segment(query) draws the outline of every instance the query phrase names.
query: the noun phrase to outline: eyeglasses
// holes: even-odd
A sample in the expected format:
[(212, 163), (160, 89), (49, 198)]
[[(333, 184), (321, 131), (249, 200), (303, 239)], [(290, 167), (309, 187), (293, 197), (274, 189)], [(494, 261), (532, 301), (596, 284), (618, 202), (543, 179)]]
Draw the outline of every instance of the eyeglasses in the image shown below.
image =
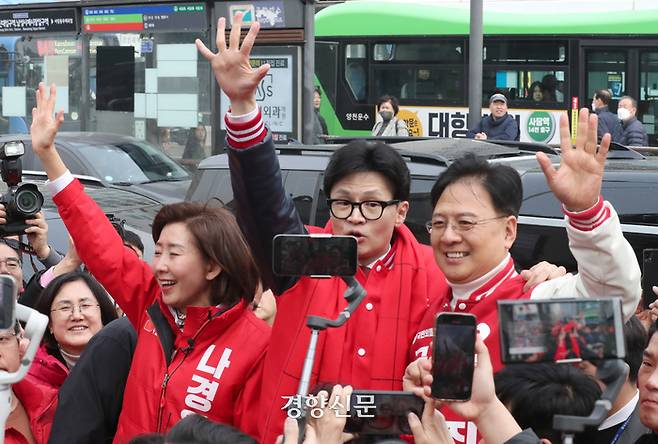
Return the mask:
[(400, 203), (400, 200), (379, 201), (377, 200), (368, 200), (360, 202), (353, 202), (348, 200), (336, 199), (327, 199), (327, 204), (329, 207), (331, 213), (335, 218), (343, 220), (348, 219), (352, 214), (355, 207), (358, 207), (361, 214), (365, 219), (370, 221), (377, 220), (381, 218), (386, 207)]
[(74, 314), (75, 307), (77, 307), (81, 315), (85, 316), (93, 313), (96, 309), (100, 307), (100, 304), (83, 303), (78, 305), (63, 305), (51, 310), (51, 312), (55, 312), (64, 317), (69, 317)]
[(21, 267), (21, 263), (20, 259), (14, 257), (10, 257), (8, 258), (0, 258), (0, 264), (4, 263), (7, 269), (11, 271), (19, 269)]
[(463, 218), (458, 219), (455, 223), (450, 223), (443, 219), (437, 219), (433, 221), (428, 221), (425, 225), (427, 230), (430, 234), (434, 232), (440, 234), (441, 234), (446, 230), (449, 225), (457, 232), (461, 233), (470, 231), (478, 225), (486, 223), (491, 221), (508, 217), (509, 216), (498, 216), (492, 218), (476, 220), (473, 219)]

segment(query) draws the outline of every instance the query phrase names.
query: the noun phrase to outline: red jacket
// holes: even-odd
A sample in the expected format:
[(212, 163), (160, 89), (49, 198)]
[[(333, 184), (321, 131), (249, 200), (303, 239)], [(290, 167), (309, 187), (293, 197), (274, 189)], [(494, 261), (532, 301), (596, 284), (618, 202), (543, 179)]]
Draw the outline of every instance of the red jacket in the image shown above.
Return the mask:
[[(57, 403), (57, 389), (51, 387), (36, 380), (28, 375), (20, 382), (12, 386), (13, 393), (22, 404), (29, 418), (29, 425), (33, 436), (37, 444), (46, 444), (48, 441)], [(19, 432), (16, 429), (10, 428), (5, 430), (5, 444), (28, 444), (27, 439)]]
[(69, 371), (68, 367), (59, 361), (56, 357), (49, 354), (44, 345), (42, 344), (39, 348), (35, 356), (35, 358), (29, 370), (28, 374), (40, 381), (54, 388), (59, 389), (68, 375)]
[(167, 306), (162, 302), (160, 288), (149, 266), (126, 247), (100, 208), (83, 191), (82, 186), (76, 179), (53, 198), (74, 241), (81, 258), (93, 274), (115, 299), (123, 309), (138, 333), (136, 349), (126, 387), (122, 411), (114, 443), (124, 443), (137, 434), (152, 432), (166, 432), (180, 419), (190, 413), (199, 413), (214, 421), (233, 425), (252, 435), (256, 435), (258, 418), (247, 401), (255, 398), (254, 393), (260, 390), (261, 360), (265, 353), (271, 330), (262, 320), (257, 319), (246, 303), (241, 303), (220, 314), (217, 307), (189, 307), (186, 311), (186, 321), (182, 331), (177, 327)]
[[(350, 384), (358, 389), (401, 390), (403, 374), (409, 362), (407, 358), (411, 342), (419, 324), (430, 304), (446, 295), (447, 288), (444, 277), (436, 265), (431, 248), (419, 243), (408, 228), (403, 225), (395, 230), (393, 246), (389, 254), (373, 266), (367, 276), (360, 268), (356, 277), (368, 292), (366, 298), (344, 326), (322, 332), (319, 337), (311, 387), (317, 383), (333, 383)], [(285, 413), (282, 409), (287, 400), (282, 397), (296, 395), (310, 335), (306, 320), (308, 315), (317, 315), (334, 319), (347, 304), (343, 297), (346, 285), (340, 278), (318, 279), (302, 278), (277, 299), (277, 318), (273, 327), (271, 344), (265, 362), (261, 403), (261, 414), (264, 418), (263, 443), (273, 442), (282, 429)], [(327, 225), (323, 231), (331, 233), (331, 226)]]

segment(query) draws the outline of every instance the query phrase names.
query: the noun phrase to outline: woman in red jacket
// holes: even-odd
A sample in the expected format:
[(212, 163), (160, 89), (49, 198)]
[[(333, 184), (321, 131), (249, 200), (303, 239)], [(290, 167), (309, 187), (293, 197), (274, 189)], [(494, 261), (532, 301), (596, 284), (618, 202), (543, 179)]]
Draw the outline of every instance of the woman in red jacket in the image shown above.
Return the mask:
[(54, 147), (54, 138), (63, 120), (63, 112), (54, 115), (56, 88), (52, 84), (48, 98), (44, 84), (39, 84), (31, 131), (33, 151), (40, 157), (50, 180), (48, 185), (80, 256), (91, 272), (116, 300), (134, 325), (138, 338), (124, 397), (123, 406), (114, 443), (125, 443), (134, 435), (150, 432), (164, 433), (185, 415), (199, 413), (214, 421), (233, 425), (252, 435), (257, 434), (257, 418), (249, 401), (257, 399), (260, 363), (269, 339), (270, 328), (251, 311), (251, 302), (259, 284), (259, 277), (255, 263), (233, 216), (224, 209), (210, 208), (202, 204), (185, 202), (164, 206), (156, 216), (152, 228), (156, 254), (150, 267), (127, 248), (102, 211), (85, 192), (81, 184), (71, 176)]

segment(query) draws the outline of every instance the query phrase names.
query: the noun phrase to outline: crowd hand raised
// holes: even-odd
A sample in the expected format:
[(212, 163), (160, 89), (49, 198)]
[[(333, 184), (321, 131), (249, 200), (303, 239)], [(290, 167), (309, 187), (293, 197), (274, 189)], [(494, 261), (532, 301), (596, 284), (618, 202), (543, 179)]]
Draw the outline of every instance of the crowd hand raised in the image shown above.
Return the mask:
[(561, 162), (558, 171), (554, 168), (546, 153), (537, 153), (536, 157), (543, 171), (549, 186), (554, 194), (569, 211), (575, 212), (585, 210), (595, 205), (599, 199), (606, 157), (609, 149), (611, 138), (610, 134), (604, 135), (597, 151), (597, 139), (598, 117), (594, 114), (590, 114), (587, 109), (581, 109), (578, 122), (578, 134), (574, 148), (571, 143), (571, 134), (566, 113), (561, 114), (560, 127)]
[(81, 265), (82, 265), (82, 261), (78, 255), (73, 239), (69, 235), (69, 244), (67, 252), (63, 259), (56, 265), (53, 270), (54, 276), (60, 276), (60, 275), (78, 270)]
[[(42, 212), (37, 212), (34, 219), (26, 219), (26, 224), (30, 225), (25, 231), (29, 243), (39, 259), (46, 259), (50, 253), (50, 247), (48, 244), (48, 225)], [(3, 212), (4, 210), (4, 206), (2, 206)]]
[(425, 402), (421, 420), (412, 411), (408, 415), (409, 425), (413, 434), (415, 444), (452, 444), (454, 443), (444, 417), (439, 411), (435, 409), (435, 403), (430, 400)]
[(318, 398), (323, 407), (322, 415), (318, 418), (308, 417), (308, 421), (319, 443), (343, 443), (352, 440), (354, 436), (343, 432), (349, 412), (347, 408), (349, 399), (353, 390), (351, 386), (334, 385), (331, 395), (324, 391), (319, 391)]
[(546, 261), (543, 261), (536, 264), (528, 270), (521, 270), (521, 276), (526, 282), (523, 289), (524, 292), (531, 290), (535, 286), (543, 282), (561, 277), (566, 274), (566, 269), (562, 266), (557, 266)]
[(218, 84), (221, 89), (230, 100), (232, 112), (238, 115), (245, 114), (251, 111), (256, 107), (255, 90), (270, 68), (269, 64), (265, 64), (255, 69), (251, 67), (249, 57), (259, 30), (259, 23), (254, 21), (240, 47), (240, 32), (242, 24), (243, 14), (238, 13), (234, 16), (227, 49), (225, 37), (226, 21), (224, 17), (218, 19), (216, 43), (218, 53), (216, 54), (206, 47), (202, 41), (197, 39), (195, 43), (199, 52), (210, 62)]
[(54, 114), (56, 99), (56, 87), (53, 83), (49, 88), (50, 95), (46, 96), (46, 85), (42, 82), (40, 82), (36, 91), (36, 107), (32, 109), (32, 116), (33, 120), (30, 129), (33, 151), (41, 158), (45, 155), (54, 150), (54, 139), (64, 119), (63, 111), (60, 110), (56, 115)]
[(431, 370), (431, 363), (429, 359), (425, 358), (419, 358), (408, 365), (403, 376), (403, 390), (411, 392), (427, 401), (431, 399), (430, 394), (425, 392), (425, 387), (430, 386), (432, 381)]

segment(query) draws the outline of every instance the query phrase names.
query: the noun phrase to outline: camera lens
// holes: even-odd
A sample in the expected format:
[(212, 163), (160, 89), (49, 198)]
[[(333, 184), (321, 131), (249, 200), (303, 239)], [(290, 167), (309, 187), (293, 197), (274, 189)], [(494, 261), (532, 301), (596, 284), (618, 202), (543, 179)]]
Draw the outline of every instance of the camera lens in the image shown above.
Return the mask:
[(36, 187), (37, 186), (32, 187), (23, 185), (16, 190), (14, 198), (16, 207), (19, 213), (26, 216), (33, 215), (41, 209), (43, 202), (43, 197)]

